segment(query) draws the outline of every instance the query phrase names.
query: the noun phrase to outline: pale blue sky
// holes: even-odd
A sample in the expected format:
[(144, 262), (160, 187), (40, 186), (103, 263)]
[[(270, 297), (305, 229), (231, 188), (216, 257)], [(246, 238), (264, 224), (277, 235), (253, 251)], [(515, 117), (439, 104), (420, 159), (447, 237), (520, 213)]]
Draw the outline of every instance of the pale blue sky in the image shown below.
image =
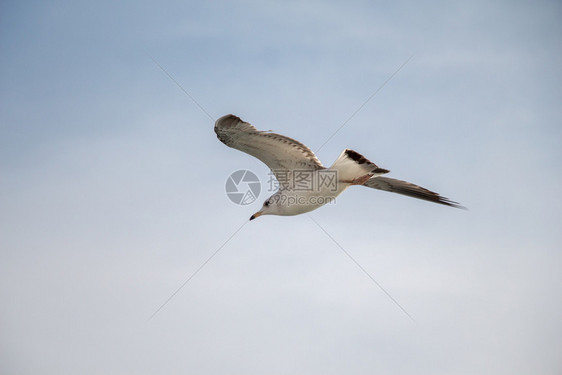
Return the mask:
[[(0, 359), (0, 368), (6, 374), (160, 374), (164, 373), (245, 374), (411, 374), (558, 374), (562, 369), (561, 276), (561, 178), (562, 6), (555, 1), (393, 2), (132, 2), (22, 2), (0, 4)], [(345, 147), (357, 150), (398, 178), (418, 183), (469, 207), (463, 211), (369, 189), (349, 189), (333, 204), (310, 214), (417, 320), (413, 324), (308, 217), (263, 217), (248, 223), (190, 283), (151, 321), (146, 318), (267, 199), (266, 191), (251, 207), (231, 204), (223, 190), (227, 177), (234, 170), (250, 169), (266, 183), (268, 170), (262, 163), (217, 141), (212, 122), (150, 59), (155, 58), (214, 118), (232, 112), (261, 129), (271, 129), (299, 140), (315, 150), (411, 55), (412, 59), (317, 155), (329, 166)]]

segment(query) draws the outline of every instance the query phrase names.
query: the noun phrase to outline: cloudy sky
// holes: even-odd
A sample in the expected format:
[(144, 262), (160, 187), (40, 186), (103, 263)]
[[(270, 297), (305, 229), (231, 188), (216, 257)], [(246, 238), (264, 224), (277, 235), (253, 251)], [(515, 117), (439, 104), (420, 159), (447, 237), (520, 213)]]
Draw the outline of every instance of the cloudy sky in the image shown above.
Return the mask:
[[(93, 1), (55, 1), (2, 1), (0, 8), (0, 371), (6, 374), (374, 374), (559, 374), (562, 370), (561, 186), (562, 6), (556, 1), (389, 2), (359, 1), (214, 1)], [(158, 63), (214, 118), (232, 112), (261, 129), (270, 129), (298, 139), (316, 151), (341, 125), (350, 120), (317, 154), (329, 166), (344, 148), (353, 148), (397, 177), (423, 185), (467, 206), (468, 212), (365, 188), (350, 188), (333, 205), (297, 217), (262, 217), (243, 226), (209, 263), (152, 318), (148, 319), (267, 199), (267, 168), (255, 159), (223, 145), (215, 137), (212, 120), (159, 68)], [(242, 169), (252, 170), (264, 183), (260, 199), (247, 207), (231, 203), (224, 191), (229, 173)], [(411, 320), (313, 221), (314, 220), (415, 319)], [(352, 114), (407, 61), (400, 71), (351, 119)]]

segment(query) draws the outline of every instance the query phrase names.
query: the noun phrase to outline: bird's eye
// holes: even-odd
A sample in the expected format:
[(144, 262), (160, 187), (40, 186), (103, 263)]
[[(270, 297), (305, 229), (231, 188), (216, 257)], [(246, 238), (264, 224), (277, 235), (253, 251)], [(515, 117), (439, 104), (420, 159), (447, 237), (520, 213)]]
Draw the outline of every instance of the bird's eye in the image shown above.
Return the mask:
[(268, 207), (270, 204), (270, 203), (268, 200), (264, 202), (264, 206)]

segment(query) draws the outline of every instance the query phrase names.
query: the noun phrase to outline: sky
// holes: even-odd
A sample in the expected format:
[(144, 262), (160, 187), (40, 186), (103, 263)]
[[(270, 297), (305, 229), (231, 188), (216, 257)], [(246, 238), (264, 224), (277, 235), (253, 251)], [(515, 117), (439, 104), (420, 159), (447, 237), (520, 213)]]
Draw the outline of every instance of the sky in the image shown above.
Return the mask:
[[(557, 1), (387, 2), (363, 1), (158, 1), (5, 1), (0, 4), (0, 369), (3, 374), (161, 374), (165, 373), (232, 374), (559, 374), (562, 370), (561, 186), (562, 92), (562, 5)], [(329, 166), (346, 147), (356, 150), (397, 178), (422, 185), (466, 206), (466, 211), (362, 187), (351, 187), (333, 203), (309, 214), (291, 217), (266, 216), (247, 222), (268, 196), (268, 168), (256, 159), (219, 143), (213, 131), (214, 119), (232, 112), (262, 130), (271, 129), (307, 144)], [(262, 180), (261, 196), (251, 205), (232, 204), (224, 189), (231, 172), (248, 169)], [(162, 309), (157, 309), (183, 285)], [(385, 291), (414, 319), (409, 318)], [(218, 250), (215, 256), (188, 280)]]

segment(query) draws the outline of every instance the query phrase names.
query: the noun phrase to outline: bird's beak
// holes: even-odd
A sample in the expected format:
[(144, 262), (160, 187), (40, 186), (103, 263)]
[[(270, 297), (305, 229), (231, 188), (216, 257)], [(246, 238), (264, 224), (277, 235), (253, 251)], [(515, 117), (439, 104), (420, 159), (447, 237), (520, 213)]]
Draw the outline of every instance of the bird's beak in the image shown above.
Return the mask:
[(249, 220), (251, 220), (249, 221), (253, 220), (258, 217), (262, 215), (264, 213), (261, 211), (259, 211), (257, 212), (251, 216)]

